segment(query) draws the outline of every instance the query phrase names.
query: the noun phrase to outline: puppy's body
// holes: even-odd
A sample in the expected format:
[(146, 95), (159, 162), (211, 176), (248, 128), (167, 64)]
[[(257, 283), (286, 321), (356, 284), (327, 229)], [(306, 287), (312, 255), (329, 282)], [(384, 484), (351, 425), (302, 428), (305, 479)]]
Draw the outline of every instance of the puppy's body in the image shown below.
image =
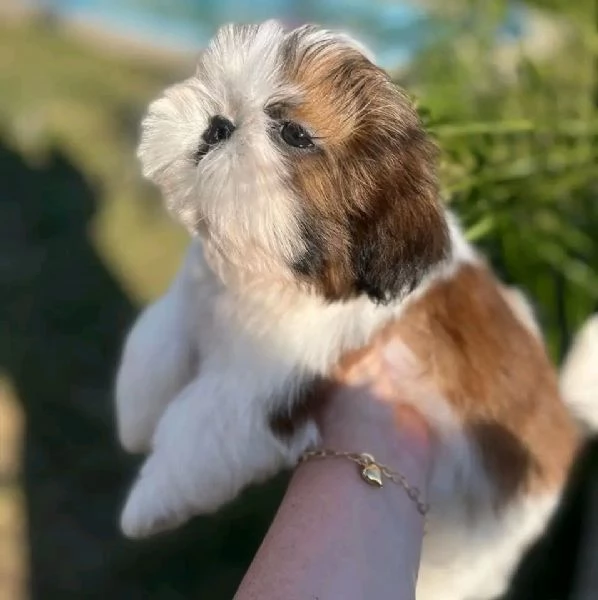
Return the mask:
[(147, 175), (160, 184), (170, 208), (196, 237), (172, 289), (143, 315), (128, 339), (116, 386), (120, 439), (130, 451), (152, 450), (132, 491), (121, 519), (125, 533), (139, 537), (180, 524), (195, 514), (211, 512), (236, 496), (243, 487), (295, 464), (302, 451), (318, 442), (318, 430), (309, 419), (298, 420), (282, 435), (274, 425), (281, 415), (290, 417), (315, 379), (328, 374), (345, 352), (362, 346), (376, 333), (388, 327), (414, 354), (438, 393), (417, 399), (416, 408), (430, 420), (442, 443), (430, 488), (431, 517), (418, 585), (418, 600), (488, 598), (501, 592), (523, 548), (538, 534), (556, 504), (578, 436), (558, 394), (555, 376), (527, 311), (500, 286), (464, 239), (453, 218), (440, 205), (434, 177), (433, 150), (407, 100), (349, 39), (308, 27), (288, 33), (274, 23), (222, 30), (201, 60), (196, 77), (176, 87), (150, 108), (140, 152)]

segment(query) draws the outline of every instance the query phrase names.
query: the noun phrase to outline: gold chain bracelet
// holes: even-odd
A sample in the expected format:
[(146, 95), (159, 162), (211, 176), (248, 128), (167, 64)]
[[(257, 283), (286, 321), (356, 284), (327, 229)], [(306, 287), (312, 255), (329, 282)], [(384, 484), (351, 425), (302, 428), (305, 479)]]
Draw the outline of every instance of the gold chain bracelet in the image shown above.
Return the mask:
[(407, 480), (402, 474), (394, 472), (384, 465), (380, 464), (370, 454), (364, 453), (340, 452), (324, 449), (304, 452), (300, 458), (300, 462), (304, 462), (312, 458), (347, 458), (361, 467), (360, 473), (362, 478), (369, 484), (376, 487), (383, 487), (383, 476), (401, 486), (405, 491), (410, 500), (414, 502), (419, 513), (425, 517), (429, 510), (429, 505), (422, 500), (420, 490), (416, 487), (409, 484)]

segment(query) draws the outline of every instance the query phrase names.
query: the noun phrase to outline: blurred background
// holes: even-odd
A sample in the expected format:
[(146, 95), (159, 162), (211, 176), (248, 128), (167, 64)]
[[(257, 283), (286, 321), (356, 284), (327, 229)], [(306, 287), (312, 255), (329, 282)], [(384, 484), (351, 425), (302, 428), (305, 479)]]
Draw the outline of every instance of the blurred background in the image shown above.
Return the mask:
[(576, 329), (598, 306), (598, 10), (594, 0), (423, 0), (419, 1), (337, 0), (0, 0), (0, 599), (230, 599), (272, 517), (285, 484), (285, 477), (253, 490), (214, 518), (198, 519), (180, 532), (143, 543), (125, 543), (116, 530), (118, 509), (136, 464), (115, 445), (110, 389), (123, 336), (139, 308), (164, 290), (177, 266), (187, 239), (164, 215), (155, 190), (141, 180), (135, 154), (139, 120), (147, 104), (161, 89), (191, 72), (195, 55), (221, 23), (278, 17), (290, 24), (316, 22), (351, 32), (371, 46), (383, 66), (415, 96), (427, 124), (442, 148), (441, 174), (445, 195), (464, 221), (470, 238), (480, 244), (505, 279), (525, 289), (537, 308), (554, 361), (560, 361)]

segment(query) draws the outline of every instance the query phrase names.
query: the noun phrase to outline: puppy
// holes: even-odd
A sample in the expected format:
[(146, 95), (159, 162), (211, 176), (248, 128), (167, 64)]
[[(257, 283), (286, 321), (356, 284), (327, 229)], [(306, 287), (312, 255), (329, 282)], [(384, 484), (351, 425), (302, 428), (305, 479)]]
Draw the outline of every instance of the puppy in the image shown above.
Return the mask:
[[(417, 399), (416, 407), (436, 430), (441, 447), (430, 487), (431, 514), (417, 590), (418, 600), (489, 598), (502, 592), (523, 548), (537, 536), (554, 509), (580, 436), (559, 394), (557, 378), (539, 338), (533, 318), (522, 299), (505, 290), (464, 237), (456, 220), (440, 202), (435, 169), (435, 150), (408, 99), (350, 38), (309, 26), (287, 32), (274, 21), (257, 26), (224, 26), (199, 58), (196, 73), (152, 103), (143, 124), (139, 154), (145, 175), (159, 186), (169, 210), (194, 237), (183, 265), (168, 292), (144, 312), (127, 340), (117, 380), (116, 398), (119, 435), (125, 449), (149, 453), (122, 512), (122, 529), (129, 537), (142, 537), (180, 525), (194, 515), (213, 512), (248, 486), (296, 463), (303, 450), (318, 444), (318, 429), (310, 419), (294, 419), (314, 380), (328, 375), (344, 353), (358, 349), (386, 326), (409, 349), (439, 393)], [(282, 417), (293, 426), (276, 427)]]

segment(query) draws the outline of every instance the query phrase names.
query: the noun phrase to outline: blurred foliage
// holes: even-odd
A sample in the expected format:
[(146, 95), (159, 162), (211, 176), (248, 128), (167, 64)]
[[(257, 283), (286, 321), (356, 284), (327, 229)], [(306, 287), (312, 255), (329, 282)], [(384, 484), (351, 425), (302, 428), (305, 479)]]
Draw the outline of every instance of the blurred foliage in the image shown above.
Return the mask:
[(146, 105), (169, 82), (180, 78), (189, 71), (181, 61), (129, 48), (125, 52), (110, 38), (96, 40), (91, 46), (82, 35), (74, 37), (62, 30), (60, 24), (43, 20), (16, 24), (0, 23), (0, 139), (22, 153), (33, 166), (48, 163), (53, 150), (59, 150), (79, 169), (101, 202), (91, 233), (100, 253), (110, 266), (126, 291), (138, 300), (145, 301), (159, 293), (169, 281), (185, 241), (184, 236), (163, 216), (154, 188), (142, 182), (135, 154), (138, 125)]
[[(528, 2), (527, 25), (535, 30), (527, 41), (504, 40), (498, 47), (493, 41), (508, 3), (451, 2), (451, 35), (440, 36), (423, 51), (400, 79), (417, 97), (428, 128), (436, 136), (442, 152), (441, 172), (445, 195), (461, 218), (470, 238), (484, 249), (493, 265), (508, 282), (521, 286), (537, 306), (553, 357), (561, 356), (569, 340), (584, 319), (598, 307), (598, 109), (598, 38), (594, 2), (542, 0)], [(546, 8), (544, 13), (535, 12), (536, 7)]]

